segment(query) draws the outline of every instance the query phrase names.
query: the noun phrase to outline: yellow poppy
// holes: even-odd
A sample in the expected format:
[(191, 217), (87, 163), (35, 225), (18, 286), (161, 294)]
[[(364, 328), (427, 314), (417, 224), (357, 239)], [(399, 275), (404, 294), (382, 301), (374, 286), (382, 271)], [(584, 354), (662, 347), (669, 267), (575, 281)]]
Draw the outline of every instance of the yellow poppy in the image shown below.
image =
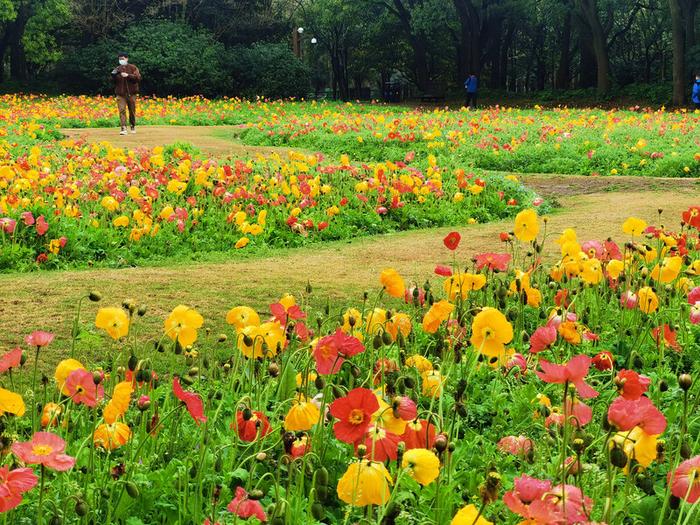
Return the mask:
[(3, 388), (0, 388), (0, 415), (7, 413), (13, 414), (17, 416), (23, 416), (26, 410), (25, 404), (21, 395)]
[(445, 300), (441, 300), (440, 302), (434, 303), (425, 315), (423, 319), (422, 326), (424, 330), (429, 333), (435, 333), (438, 329), (441, 323), (447, 319), (454, 309), (454, 305)]
[(615, 280), (617, 280), (622, 273), (624, 272), (625, 266), (623, 261), (616, 259), (612, 259), (614, 260), (609, 261), (606, 267), (607, 272), (609, 277)]
[(503, 351), (504, 345), (510, 342), (513, 338), (513, 330), (512, 326), (501, 312), (491, 307), (485, 307), (475, 316), (472, 322), (472, 335), (470, 341), (474, 348), (481, 353), (488, 355), (496, 355)]
[(383, 463), (365, 460), (361, 460), (351, 464), (338, 482), (337, 493), (340, 500), (353, 506), (382, 505), (390, 499), (390, 486), (392, 479)]
[(97, 427), (93, 435), (93, 443), (95, 447), (100, 447), (106, 450), (113, 450), (122, 446), (128, 442), (131, 437), (131, 431), (128, 425), (120, 422), (116, 422), (111, 424), (102, 424)]
[(381, 330), (383, 330), (387, 319), (387, 315), (386, 310), (379, 308), (375, 308), (366, 314), (365, 319), (366, 330), (368, 334), (374, 334)]
[(122, 416), (127, 410), (129, 406), (131, 393), (133, 392), (133, 384), (129, 381), (119, 382), (115, 387), (113, 394), (111, 399), (103, 411), (104, 420), (109, 424), (114, 423), (118, 417)]
[(623, 232), (629, 235), (635, 236), (639, 236), (643, 233), (647, 226), (647, 224), (644, 220), (634, 217), (630, 217), (623, 223), (622, 228)]
[(539, 225), (537, 219), (537, 213), (531, 209), (521, 211), (521, 212), (516, 215), (514, 226), (514, 233), (517, 239), (521, 241), (528, 242), (534, 240), (539, 232)]
[(423, 373), (429, 371), (433, 369), (433, 365), (428, 359), (423, 356), (419, 354), (416, 354), (411, 356), (406, 359), (406, 365), (417, 369), (419, 373)]
[(129, 330), (129, 317), (127, 313), (123, 308), (115, 307), (105, 307), (98, 310), (95, 321), (95, 326), (106, 331), (109, 336), (116, 340), (126, 336)]
[(439, 371), (435, 370), (429, 370), (421, 374), (422, 382), (422, 392), (424, 396), (431, 397), (439, 397), (442, 393), (442, 388), (444, 381)]
[(293, 432), (310, 430), (320, 419), (320, 410), (313, 402), (307, 401), (305, 397), (300, 394), (294, 401), (285, 418), (284, 422), (284, 426), (287, 431)]
[(184, 305), (178, 305), (171, 313), (164, 323), (165, 334), (174, 341), (178, 341), (181, 346), (185, 347), (194, 343), (197, 339), (197, 331), (202, 325), (204, 321), (202, 316), (195, 310)]
[(403, 298), (405, 291), (405, 285), (403, 280), (396, 270), (390, 268), (382, 271), (380, 275), (380, 281), (386, 292), (391, 296), (397, 298)]
[(639, 309), (643, 312), (649, 314), (657, 310), (659, 303), (658, 297), (651, 287), (643, 287), (638, 291)]
[(433, 451), (421, 448), (415, 448), (405, 452), (403, 458), (402, 467), (406, 469), (410, 476), (423, 486), (430, 484), (438, 477), (440, 470), (440, 461)]
[(683, 259), (679, 256), (675, 256), (671, 257), (665, 257), (660, 267), (658, 263), (653, 269), (651, 273), (652, 278), (663, 283), (669, 283), (675, 280), (678, 276), (682, 267)]
[(232, 325), (239, 331), (248, 326), (259, 326), (260, 322), (260, 319), (256, 311), (249, 307), (245, 306), (237, 306), (228, 311), (226, 318), (226, 322), (231, 325)]
[[(639, 465), (646, 468), (657, 458), (658, 452), (657, 446), (658, 442), (658, 435), (647, 434), (641, 427), (635, 427), (628, 431), (619, 432), (614, 436), (610, 446), (613, 446), (613, 442), (619, 445), (630, 460), (634, 459)], [(625, 468), (625, 473), (629, 473), (629, 461)]]
[(343, 332), (350, 334), (354, 331), (359, 329), (363, 324), (361, 315), (360, 311), (354, 308), (349, 308), (343, 315), (343, 324), (341, 328)]
[(400, 332), (405, 339), (410, 334), (412, 327), (410, 317), (404, 313), (396, 313), (387, 321), (385, 326), (386, 330), (391, 336), (395, 342)]
[(493, 525), (493, 523), (481, 517), (479, 511), (474, 504), (470, 504), (459, 510), (452, 520), (450, 525)]
[(486, 276), (482, 274), (477, 274), (465, 273), (458, 275), (454, 275), (446, 279), (443, 284), (444, 291), (447, 294), (450, 301), (454, 301), (458, 294), (462, 299), (466, 299), (470, 291), (480, 290), (486, 283)]

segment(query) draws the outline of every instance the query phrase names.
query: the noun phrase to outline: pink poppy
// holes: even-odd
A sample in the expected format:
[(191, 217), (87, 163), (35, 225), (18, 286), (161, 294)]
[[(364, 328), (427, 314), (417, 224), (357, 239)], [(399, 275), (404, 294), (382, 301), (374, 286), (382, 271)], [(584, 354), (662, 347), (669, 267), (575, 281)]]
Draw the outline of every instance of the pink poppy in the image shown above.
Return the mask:
[(289, 320), (297, 320), (306, 318), (306, 314), (300, 309), (298, 305), (294, 305), (287, 309), (280, 303), (275, 303), (270, 305), (270, 311), (278, 322), (282, 325), (286, 325)]
[(71, 372), (66, 379), (65, 385), (65, 389), (73, 401), (77, 404), (84, 404), (90, 407), (95, 407), (98, 401), (104, 397), (104, 389), (102, 384), (96, 385), (93, 379), (93, 373), (81, 368)]
[(236, 490), (234, 499), (227, 505), (227, 510), (232, 513), (243, 519), (254, 517), (263, 522), (267, 521), (267, 517), (263, 508), (260, 502), (256, 500), (250, 499), (248, 493), (241, 487), (237, 487)]
[(417, 417), (417, 406), (415, 402), (410, 398), (406, 396), (400, 396), (395, 398), (394, 398), (393, 402), (395, 407), (395, 412), (399, 417), (405, 421), (414, 421)]
[(506, 370), (510, 370), (515, 367), (519, 368), (519, 373), (527, 373), (527, 362), (524, 356), (519, 353), (514, 353), (508, 360), (505, 365)]
[(19, 367), (21, 363), (22, 354), (22, 350), (18, 347), (4, 354), (0, 359), (0, 373), (4, 373), (11, 369)]
[(419, 305), (423, 306), (425, 302), (425, 291), (420, 287), (414, 286), (410, 288), (407, 288), (404, 295), (404, 299), (406, 304), (412, 304), (414, 300), (414, 295), (417, 289), (417, 300)]
[(562, 511), (551, 498), (547, 496), (552, 488), (551, 482), (547, 480), (540, 480), (524, 474), (514, 480), (514, 489), (503, 494), (503, 502), (512, 512), (526, 519), (529, 524), (557, 524), (566, 523)]
[(592, 409), (586, 404), (575, 398), (573, 399), (567, 398), (565, 405), (565, 414), (571, 424), (580, 427), (584, 426), (592, 421)]
[(24, 224), (27, 226), (31, 226), (35, 224), (35, 219), (31, 211), (26, 211), (20, 214), (20, 215), (23, 220)]
[(11, 450), (18, 458), (26, 464), (40, 464), (46, 467), (59, 471), (66, 471), (73, 467), (76, 459), (63, 453), (66, 447), (66, 442), (57, 435), (50, 432), (37, 432), (32, 436), (32, 440), (28, 442), (17, 442), (12, 445)]
[(620, 301), (621, 306), (627, 309), (632, 309), (636, 308), (638, 301), (638, 296), (630, 290), (626, 290), (621, 296)]
[(669, 472), (667, 478), (670, 485), (672, 494), (677, 497), (685, 500), (692, 505), (700, 499), (700, 454), (683, 462), (673, 472)]
[(689, 321), (690, 319), (691, 324), (700, 324), (700, 301), (694, 303), (690, 308)]
[(43, 215), (41, 215), (37, 218), (35, 226), (36, 230), (36, 231), (39, 236), (43, 236), (48, 230), (49, 226), (45, 219)]
[(700, 301), (700, 286), (695, 286), (688, 294), (688, 304), (694, 305), (695, 304)]
[(498, 441), (497, 448), (502, 452), (522, 456), (529, 454), (533, 447), (533, 441), (525, 436), (521, 435), (519, 436), (507, 436)]
[(552, 488), (546, 499), (555, 505), (560, 511), (566, 519), (565, 523), (574, 524), (589, 523), (588, 517), (593, 507), (593, 502), (590, 498), (586, 497), (578, 487), (566, 484), (568, 485), (559, 485)]
[(0, 467), (0, 513), (6, 512), (18, 506), (22, 500), (22, 494), (30, 490), (37, 485), (38, 479), (30, 468), (18, 468), (10, 471), (6, 466)]
[(14, 232), (16, 227), (16, 220), (6, 217), (2, 217), (4, 218), (0, 218), (0, 231), (1, 231), (11, 236)]
[(345, 334), (339, 327), (334, 334), (321, 338), (316, 345), (313, 351), (313, 354), (316, 361), (316, 369), (319, 374), (333, 374), (338, 372), (345, 358), (351, 357), (364, 351), (365, 349), (361, 341), (355, 337)]
[(537, 328), (530, 337), (530, 353), (538, 353), (550, 347), (557, 340), (557, 328), (553, 325), (548, 324)]
[(485, 267), (492, 271), (506, 271), (511, 258), (510, 254), (506, 253), (483, 253), (475, 256), (476, 270), (479, 271)]
[(46, 346), (52, 342), (54, 338), (54, 334), (44, 331), (35, 331), (25, 337), (25, 341), (27, 345), (37, 347), (42, 347)]
[(626, 399), (623, 397), (618, 397), (613, 401), (608, 410), (608, 421), (620, 431), (627, 431), (638, 426), (644, 430), (647, 434), (656, 435), (663, 433), (667, 425), (664, 415), (657, 409), (649, 398), (643, 397), (633, 400)]
[(584, 379), (588, 373), (591, 362), (591, 358), (584, 355), (580, 355), (572, 358), (566, 365), (559, 365), (551, 363), (541, 358), (538, 365), (543, 369), (535, 372), (544, 382), (563, 384), (567, 382), (573, 384), (581, 397), (586, 398), (596, 397), (599, 394), (587, 384)]
[(174, 395), (181, 401), (184, 403), (188, 411), (197, 424), (198, 425), (203, 422), (207, 422), (207, 418), (204, 414), (204, 409), (203, 402), (199, 395), (189, 392), (183, 390), (180, 384), (178, 377), (174, 377), (172, 386)]

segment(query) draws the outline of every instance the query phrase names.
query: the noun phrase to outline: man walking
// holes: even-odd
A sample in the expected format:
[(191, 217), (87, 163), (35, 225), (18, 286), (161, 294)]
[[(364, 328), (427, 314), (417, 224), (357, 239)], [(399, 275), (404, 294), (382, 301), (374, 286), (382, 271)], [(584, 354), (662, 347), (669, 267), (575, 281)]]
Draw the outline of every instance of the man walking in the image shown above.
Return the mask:
[(128, 63), (128, 54), (123, 52), (118, 55), (119, 64), (111, 73), (112, 78), (115, 88), (120, 119), (121, 130), (120, 135), (127, 135), (127, 109), (128, 109), (131, 132), (136, 133), (135, 128), (136, 120), (135, 116), (136, 106), (136, 96), (139, 92), (139, 83), (141, 80), (141, 75), (137, 67)]
[(476, 109), (477, 99), (478, 83), (478, 79), (476, 75), (472, 72), (465, 81), (464, 85), (466, 92), (465, 106), (471, 109)]

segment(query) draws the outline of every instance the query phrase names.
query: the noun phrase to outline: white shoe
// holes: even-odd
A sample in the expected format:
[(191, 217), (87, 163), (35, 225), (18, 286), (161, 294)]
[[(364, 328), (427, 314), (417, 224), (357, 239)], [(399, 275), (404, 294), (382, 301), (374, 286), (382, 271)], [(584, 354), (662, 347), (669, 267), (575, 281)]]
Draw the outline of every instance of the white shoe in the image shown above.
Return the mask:
[(127, 131), (126, 129), (122, 129), (120, 132), (120, 135), (127, 135)]
[(136, 133), (136, 131), (135, 127), (132, 127), (131, 129), (131, 133), (134, 134)]

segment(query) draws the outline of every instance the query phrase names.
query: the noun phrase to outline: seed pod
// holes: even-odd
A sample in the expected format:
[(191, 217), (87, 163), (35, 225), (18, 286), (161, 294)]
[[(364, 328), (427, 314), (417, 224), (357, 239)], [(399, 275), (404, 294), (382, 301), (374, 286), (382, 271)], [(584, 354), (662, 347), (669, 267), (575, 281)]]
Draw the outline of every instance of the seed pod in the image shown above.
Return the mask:
[(127, 481), (125, 486), (126, 490), (126, 491), (131, 498), (135, 499), (139, 497), (139, 490), (137, 486), (134, 482), (130, 481)]
[(131, 354), (128, 361), (128, 366), (129, 370), (133, 372), (136, 368), (138, 364), (138, 358), (133, 354)]

